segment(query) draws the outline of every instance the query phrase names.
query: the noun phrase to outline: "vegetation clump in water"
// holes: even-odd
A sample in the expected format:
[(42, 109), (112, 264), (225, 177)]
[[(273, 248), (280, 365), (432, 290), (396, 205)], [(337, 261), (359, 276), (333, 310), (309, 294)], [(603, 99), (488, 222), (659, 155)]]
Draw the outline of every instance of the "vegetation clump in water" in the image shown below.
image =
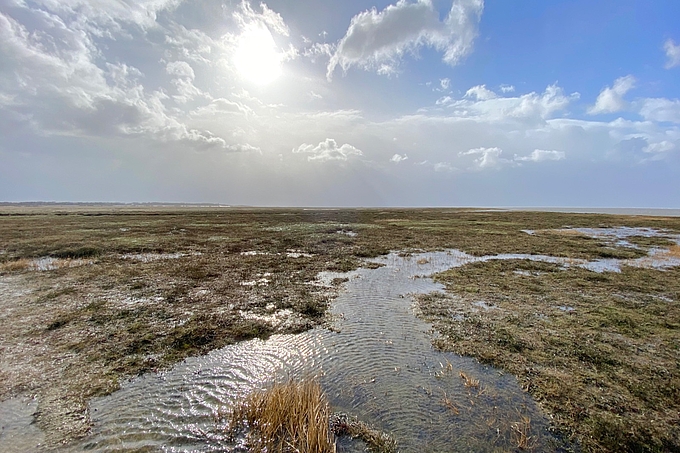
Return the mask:
[(394, 439), (388, 434), (371, 427), (371, 426), (344, 413), (334, 413), (331, 418), (330, 423), (333, 432), (337, 437), (346, 436), (363, 441), (367, 445), (367, 450), (373, 453), (395, 453), (397, 450), (397, 445)]
[(289, 382), (275, 385), (267, 390), (251, 392), (231, 413), (230, 428), (233, 434), (247, 429), (247, 446), (251, 452), (284, 453), (292, 452), (307, 453), (331, 453), (335, 451), (332, 434), (329, 428), (330, 406), (317, 381), (309, 380), (299, 382)]
[(397, 451), (395, 441), (387, 434), (375, 429), (364, 423), (343, 413), (331, 413), (329, 403), (317, 380), (304, 380), (299, 382), (291, 381), (275, 384), (271, 388), (252, 392), (231, 411), (229, 423), (230, 436), (234, 437), (241, 433), (246, 432), (246, 445), (249, 450), (256, 453), (266, 452), (271, 453), (332, 453), (336, 451), (335, 437), (347, 436), (360, 440), (366, 444), (368, 451), (375, 453), (393, 453)]

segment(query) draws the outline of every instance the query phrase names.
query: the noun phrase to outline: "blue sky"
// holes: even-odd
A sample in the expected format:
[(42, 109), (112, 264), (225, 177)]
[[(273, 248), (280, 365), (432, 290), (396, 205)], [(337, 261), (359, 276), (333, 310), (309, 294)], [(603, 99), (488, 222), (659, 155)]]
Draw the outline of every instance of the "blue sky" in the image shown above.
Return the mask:
[(673, 1), (561, 1), (403, 0), (395, 2), (323, 1), (103, 0), (0, 0), (0, 201), (162, 201), (299, 206), (489, 206), (680, 207), (680, 3)]

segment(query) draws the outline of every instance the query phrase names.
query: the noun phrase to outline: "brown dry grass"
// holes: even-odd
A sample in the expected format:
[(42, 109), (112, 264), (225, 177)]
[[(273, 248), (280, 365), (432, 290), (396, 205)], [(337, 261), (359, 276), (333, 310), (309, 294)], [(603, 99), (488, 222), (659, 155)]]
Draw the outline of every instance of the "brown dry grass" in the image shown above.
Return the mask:
[(531, 420), (528, 416), (520, 414), (520, 421), (512, 423), (512, 442), (521, 450), (529, 450), (533, 448), (533, 436), (531, 436)]
[(329, 428), (330, 406), (318, 383), (312, 379), (299, 382), (289, 382), (275, 385), (267, 390), (253, 392), (232, 411), (230, 426), (233, 432), (246, 429), (249, 449), (254, 452), (281, 453), (293, 452), (306, 453), (330, 453), (335, 451), (334, 442)]
[(18, 259), (2, 263), (0, 263), (0, 272), (13, 272), (22, 271), (28, 269), (32, 261), (32, 260), (22, 258)]
[(669, 248), (667, 254), (668, 255), (675, 258), (680, 258), (680, 245), (674, 245), (670, 247)]
[(462, 371), (461, 372), (460, 370), (459, 375), (463, 380), (464, 382), (464, 386), (468, 388), (477, 388), (477, 390), (480, 386), (480, 381), (468, 375)]

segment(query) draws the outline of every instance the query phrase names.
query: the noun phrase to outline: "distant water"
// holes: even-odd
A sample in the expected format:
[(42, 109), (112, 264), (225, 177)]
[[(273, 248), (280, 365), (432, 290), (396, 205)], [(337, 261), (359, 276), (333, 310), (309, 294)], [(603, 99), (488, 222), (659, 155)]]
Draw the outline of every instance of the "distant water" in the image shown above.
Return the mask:
[(556, 212), (573, 213), (587, 213), (602, 214), (625, 215), (654, 216), (675, 217), (680, 217), (680, 209), (662, 208), (617, 208), (595, 207), (591, 208), (573, 207), (510, 207), (506, 208), (499, 208), (499, 210), (520, 211)]

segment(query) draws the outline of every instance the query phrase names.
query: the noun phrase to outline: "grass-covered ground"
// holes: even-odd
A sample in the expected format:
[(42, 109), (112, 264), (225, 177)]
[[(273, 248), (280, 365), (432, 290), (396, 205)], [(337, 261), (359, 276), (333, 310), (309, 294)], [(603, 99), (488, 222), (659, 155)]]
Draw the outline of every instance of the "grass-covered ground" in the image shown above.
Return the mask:
[(596, 273), (578, 268), (563, 269), (558, 265), (519, 260), (476, 263), (439, 274), (436, 279), (445, 284), (447, 292), (419, 297), (419, 306), (423, 314), (442, 334), (434, 343), (441, 349), (473, 357), (516, 375), (525, 389), (531, 393), (554, 418), (555, 425), (572, 438), (579, 441), (585, 451), (647, 452), (680, 451), (680, 274), (680, 267), (665, 271), (624, 267), (621, 273)]
[[(521, 230), (559, 229), (564, 227), (639, 226), (680, 230), (680, 219), (549, 213), (503, 212), (443, 209), (401, 210), (326, 210), (128, 207), (28, 207), (0, 206), (0, 400), (19, 394), (36, 394), (39, 402), (38, 422), (51, 446), (84, 434), (88, 428), (87, 399), (115, 390), (123, 378), (172, 365), (181, 359), (251, 337), (265, 337), (275, 332), (298, 332), (324, 322), (326, 309), (336, 290), (312, 285), (318, 272), (351, 270), (361, 265), (361, 259), (394, 250), (411, 251), (456, 248), (475, 255), (503, 253), (529, 253), (578, 258), (635, 258), (645, 255), (645, 247), (667, 244), (661, 239), (636, 238), (642, 249), (620, 248), (602, 240), (561, 233), (527, 234)], [(583, 441), (584, 447), (617, 449), (616, 444), (635, 437), (666, 450), (679, 449), (677, 429), (670, 424), (678, 412), (678, 271), (625, 270), (623, 274), (596, 274), (583, 270), (560, 271), (553, 265), (518, 262), (491, 262), (471, 265), (441, 276), (451, 297), (420, 301), (424, 313), (443, 334), (437, 345), (486, 360), (515, 374), (555, 417), (557, 427)], [(500, 309), (479, 311), (456, 321), (449, 313), (468, 310), (468, 302), (484, 298)], [(600, 396), (619, 394), (628, 378), (635, 400), (602, 400)], [(575, 400), (570, 396), (577, 386), (604, 392)], [(549, 353), (554, 359), (552, 381), (544, 376)], [(37, 270), (36, 259), (47, 257), (48, 270)], [(562, 305), (575, 308), (570, 312), (545, 308)], [(528, 271), (530, 276), (513, 273), (512, 265)], [(671, 415), (655, 417), (663, 410)]]

